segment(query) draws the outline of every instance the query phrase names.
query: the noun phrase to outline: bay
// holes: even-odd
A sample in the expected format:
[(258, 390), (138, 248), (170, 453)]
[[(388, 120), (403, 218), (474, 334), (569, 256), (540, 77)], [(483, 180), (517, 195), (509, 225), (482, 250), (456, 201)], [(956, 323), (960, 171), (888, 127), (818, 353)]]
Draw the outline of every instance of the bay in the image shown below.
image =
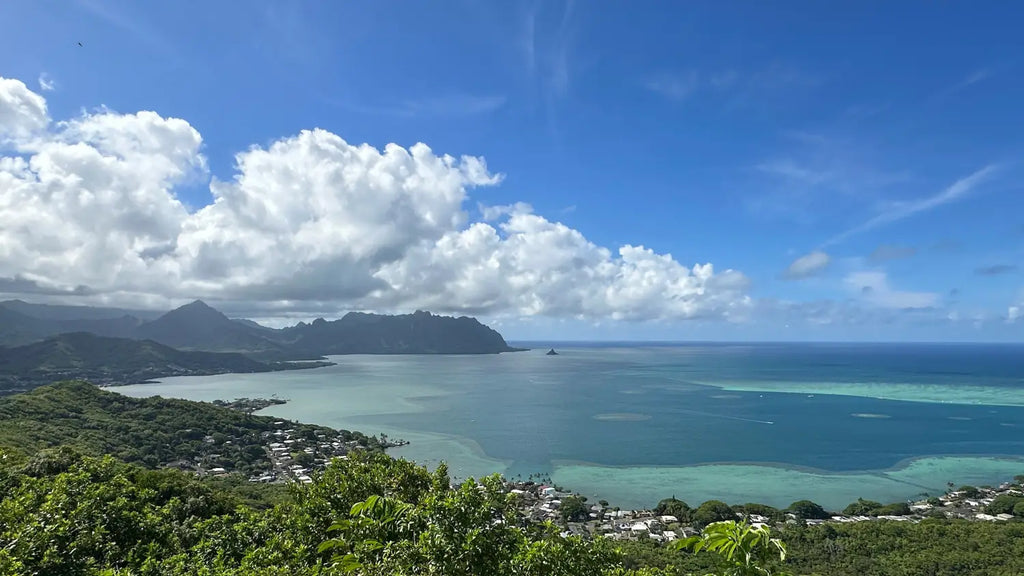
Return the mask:
[[(277, 373), (170, 378), (159, 383), (121, 387), (116, 391), (135, 396), (159, 395), (200, 400), (279, 395), (289, 403), (268, 407), (263, 413), (373, 434), (383, 433), (412, 442), (392, 453), (432, 466), (445, 459), (456, 478), (499, 472), (511, 477), (542, 473), (566, 487), (629, 508), (645, 507), (671, 494), (695, 504), (712, 497), (733, 503), (760, 502), (780, 506), (807, 497), (835, 510), (860, 497), (890, 502), (944, 491), (948, 482), (982, 484), (1000, 482), (1024, 471), (1024, 345), (702, 344), (536, 344), (530, 352), (485, 356), (345, 356), (332, 358), (338, 365), (320, 369)], [(559, 356), (543, 354), (553, 345)]]

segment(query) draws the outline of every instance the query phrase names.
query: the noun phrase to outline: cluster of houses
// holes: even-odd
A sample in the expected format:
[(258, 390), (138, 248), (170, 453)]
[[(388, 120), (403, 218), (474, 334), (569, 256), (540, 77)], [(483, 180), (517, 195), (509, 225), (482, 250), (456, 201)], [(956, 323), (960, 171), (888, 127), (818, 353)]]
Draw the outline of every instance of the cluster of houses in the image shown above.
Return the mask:
[(550, 521), (565, 525), (564, 535), (594, 536), (599, 535), (618, 540), (650, 539), (661, 542), (666, 542), (695, 534), (696, 530), (681, 524), (678, 518), (668, 515), (659, 515), (647, 510), (623, 510), (609, 507), (606, 502), (592, 503), (586, 502), (586, 520), (563, 522), (562, 504), (564, 499), (581, 497), (570, 492), (562, 491), (553, 486), (528, 482), (509, 483), (509, 491), (519, 497), (520, 511), (527, 520), (537, 522)]
[[(260, 432), (260, 447), (266, 454), (270, 467), (252, 474), (247, 478), (251, 482), (270, 483), (274, 482), (297, 481), (310, 484), (312, 471), (325, 466), (333, 458), (346, 456), (350, 451), (367, 449), (356, 440), (346, 441), (331, 431), (316, 430), (313, 434), (300, 434), (286, 421), (276, 421), (277, 430)], [(232, 452), (223, 450), (232, 445), (247, 445), (250, 441), (240, 438), (218, 438), (214, 435), (207, 435), (202, 439), (205, 446), (198, 455), (168, 463), (167, 467), (191, 471), (203, 476), (224, 476), (239, 471), (230, 466)]]
[(311, 439), (308, 434), (299, 435), (295, 429), (287, 427), (290, 423), (277, 420), (274, 424), (278, 430), (261, 432), (272, 468), (264, 473), (251, 475), (248, 481), (262, 483), (281, 482), (290, 480), (305, 483), (312, 483), (311, 475), (314, 470), (325, 467), (332, 458), (340, 457), (344, 458), (350, 451), (366, 449), (357, 440), (343, 441), (339, 436), (331, 435), (329, 431), (321, 430), (315, 431)]
[(599, 518), (598, 523), (593, 526), (594, 530), (590, 532), (599, 534), (614, 540), (633, 540), (643, 538), (648, 538), (658, 542), (667, 542), (692, 535), (697, 532), (694, 528), (682, 525), (679, 519), (670, 515), (657, 515), (649, 511), (619, 511), (606, 512), (603, 519)]
[(963, 490), (952, 491), (939, 498), (941, 507), (930, 504), (926, 501), (916, 502), (910, 506), (911, 510), (920, 513), (926, 513), (932, 510), (941, 510), (946, 517), (971, 519), (982, 521), (1007, 521), (1014, 518), (1013, 514), (1001, 513), (992, 515), (983, 512), (999, 496), (1008, 496), (1024, 498), (1024, 483), (1018, 484), (1007, 482), (995, 488), (981, 487), (967, 493)]
[(941, 496), (913, 502), (909, 504), (910, 515), (898, 515), (863, 516), (859, 515), (836, 515), (827, 520), (809, 520), (808, 524), (827, 522), (847, 523), (878, 520), (918, 522), (925, 518), (946, 518), (979, 521), (1009, 521), (1017, 518), (1013, 514), (1005, 512), (990, 514), (986, 512), (995, 499), (1001, 496), (1006, 496), (1024, 499), (1024, 490), (1022, 484), (1007, 482), (997, 487), (964, 487), (959, 490), (950, 491)]
[[(579, 518), (575, 521), (566, 521), (562, 509), (563, 500), (580, 496), (560, 490), (553, 486), (531, 482), (511, 482), (507, 485), (510, 492), (519, 496), (520, 511), (525, 519), (536, 522), (550, 521), (565, 527), (564, 535), (601, 536), (615, 540), (650, 539), (659, 542), (668, 542), (697, 534), (697, 528), (674, 516), (657, 514), (649, 510), (623, 510), (609, 507), (607, 502), (591, 503), (586, 501), (586, 519)], [(1000, 496), (1018, 497), (1024, 499), (1024, 483), (1006, 483), (994, 488), (969, 488), (965, 490), (951, 491), (940, 497), (909, 503), (910, 514), (869, 516), (853, 515), (836, 515), (826, 519), (806, 520), (809, 525), (833, 522), (842, 523), (885, 520), (918, 522), (927, 517), (955, 518), (978, 521), (1008, 521), (1017, 518), (1012, 514), (1003, 512), (996, 514), (985, 513), (988, 506)], [(737, 519), (744, 518), (754, 526), (773, 525), (777, 520), (756, 514), (738, 515)], [(784, 522), (798, 522), (795, 515), (786, 513)]]

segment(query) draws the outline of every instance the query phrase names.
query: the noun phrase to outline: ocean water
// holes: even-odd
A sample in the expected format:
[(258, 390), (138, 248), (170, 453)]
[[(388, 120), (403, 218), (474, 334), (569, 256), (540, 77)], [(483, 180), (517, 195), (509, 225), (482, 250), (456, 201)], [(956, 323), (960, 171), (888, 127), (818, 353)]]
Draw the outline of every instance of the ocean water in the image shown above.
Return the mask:
[(432, 466), (445, 459), (454, 476), (461, 478), (499, 472), (511, 477), (542, 473), (564, 486), (623, 507), (645, 507), (672, 495), (695, 504), (711, 498), (782, 506), (806, 497), (836, 509), (860, 497), (890, 502), (944, 491), (947, 482), (990, 484), (1024, 473), (1024, 345), (850, 345), (846, 344), (556, 345), (559, 356), (545, 356), (548, 344), (527, 352), (489, 356), (344, 356), (332, 358), (338, 365), (322, 369), (268, 374), (170, 378), (160, 383), (116, 388), (118, 392), (136, 396), (158, 395), (203, 400), (277, 395), (290, 401), (264, 410), (267, 414), (406, 439), (412, 443), (392, 453)]

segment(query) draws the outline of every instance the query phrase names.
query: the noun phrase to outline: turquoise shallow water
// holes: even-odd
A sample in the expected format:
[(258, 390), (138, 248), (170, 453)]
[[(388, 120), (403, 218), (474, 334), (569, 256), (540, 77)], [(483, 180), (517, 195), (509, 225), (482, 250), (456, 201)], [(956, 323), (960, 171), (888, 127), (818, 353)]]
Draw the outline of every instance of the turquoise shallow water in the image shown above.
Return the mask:
[(277, 394), (290, 402), (266, 409), (268, 414), (409, 439), (413, 444), (393, 452), (432, 466), (444, 458), (458, 478), (497, 472), (512, 476), (544, 472), (561, 484), (625, 507), (649, 506), (670, 494), (696, 503), (709, 498), (783, 505), (805, 496), (837, 509), (858, 497), (892, 501), (942, 491), (947, 482), (986, 484), (1024, 472), (1024, 346), (767, 345), (589, 346), (559, 347), (560, 356), (545, 356), (546, 347), (529, 352), (491, 356), (349, 356), (334, 358), (340, 365), (311, 371), (166, 379), (163, 383), (117, 388), (119, 392), (137, 396), (160, 395), (204, 400)]

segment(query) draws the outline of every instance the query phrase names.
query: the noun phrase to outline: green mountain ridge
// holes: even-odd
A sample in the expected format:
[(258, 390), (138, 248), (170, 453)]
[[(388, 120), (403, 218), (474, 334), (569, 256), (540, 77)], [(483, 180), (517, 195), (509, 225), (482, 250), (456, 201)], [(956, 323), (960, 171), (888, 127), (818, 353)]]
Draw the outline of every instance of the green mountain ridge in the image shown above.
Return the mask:
[(328, 363), (268, 363), (255, 360), (242, 354), (198, 351), (181, 351), (153, 341), (98, 336), (90, 333), (78, 332), (57, 335), (35, 343), (13, 348), (0, 348), (0, 394), (22, 391), (60, 380), (73, 379), (87, 379), (99, 384), (118, 384), (139, 383), (157, 378), (173, 376), (263, 372), (321, 366)]
[(66, 332), (88, 332), (96, 335), (152, 341), (183, 350), (243, 353), (260, 360), (307, 360), (329, 355), (358, 354), (489, 354), (514, 351), (499, 333), (473, 318), (441, 316), (422, 311), (401, 315), (385, 315), (351, 312), (334, 321), (318, 319), (309, 324), (302, 322), (288, 328), (272, 329), (244, 319), (232, 319), (202, 301), (198, 300), (145, 322), (121, 309), (94, 309), (86, 307), (37, 305), (18, 301), (0, 302), (0, 346), (18, 346)]
[[(100, 336), (121, 337), (132, 337), (139, 326), (143, 324), (142, 320), (130, 315), (102, 317), (91, 317), (86, 313), (84, 318), (67, 318), (68, 313), (55, 314), (46, 309), (37, 308), (33, 305), (20, 306), (12, 304), (26, 304), (19, 301), (0, 302), (0, 346), (18, 346), (32, 343), (54, 335), (73, 332), (89, 332)], [(31, 316), (35, 312), (39, 312), (42, 316)], [(76, 310), (85, 307), (67, 307)]]
[(0, 305), (0, 346), (22, 344), (34, 341), (52, 334), (55, 327), (53, 322), (32, 317)]
[(282, 331), (286, 338), (294, 338), (292, 347), (315, 355), (355, 354), (484, 354), (513, 351), (498, 332), (469, 317), (451, 317), (434, 315), (423, 310), (412, 314), (398, 315), (386, 315), (352, 312), (333, 322), (318, 319), (310, 324), (302, 324)]
[(151, 310), (128, 309), (118, 308), (68, 305), (44, 304), (31, 303), (16, 299), (0, 302), (0, 308), (5, 308), (32, 317), (47, 320), (61, 321), (74, 320), (95, 320), (116, 319), (128, 316), (136, 318), (142, 321), (149, 321), (158, 317), (163, 313)]
[(201, 301), (198, 300), (169, 312), (150, 322), (141, 325), (133, 332), (133, 337), (150, 340), (184, 350), (200, 350), (224, 352), (239, 352), (251, 354), (259, 354), (262, 358), (283, 359), (300, 359), (285, 346), (264, 336), (265, 331), (254, 326), (233, 320)]

